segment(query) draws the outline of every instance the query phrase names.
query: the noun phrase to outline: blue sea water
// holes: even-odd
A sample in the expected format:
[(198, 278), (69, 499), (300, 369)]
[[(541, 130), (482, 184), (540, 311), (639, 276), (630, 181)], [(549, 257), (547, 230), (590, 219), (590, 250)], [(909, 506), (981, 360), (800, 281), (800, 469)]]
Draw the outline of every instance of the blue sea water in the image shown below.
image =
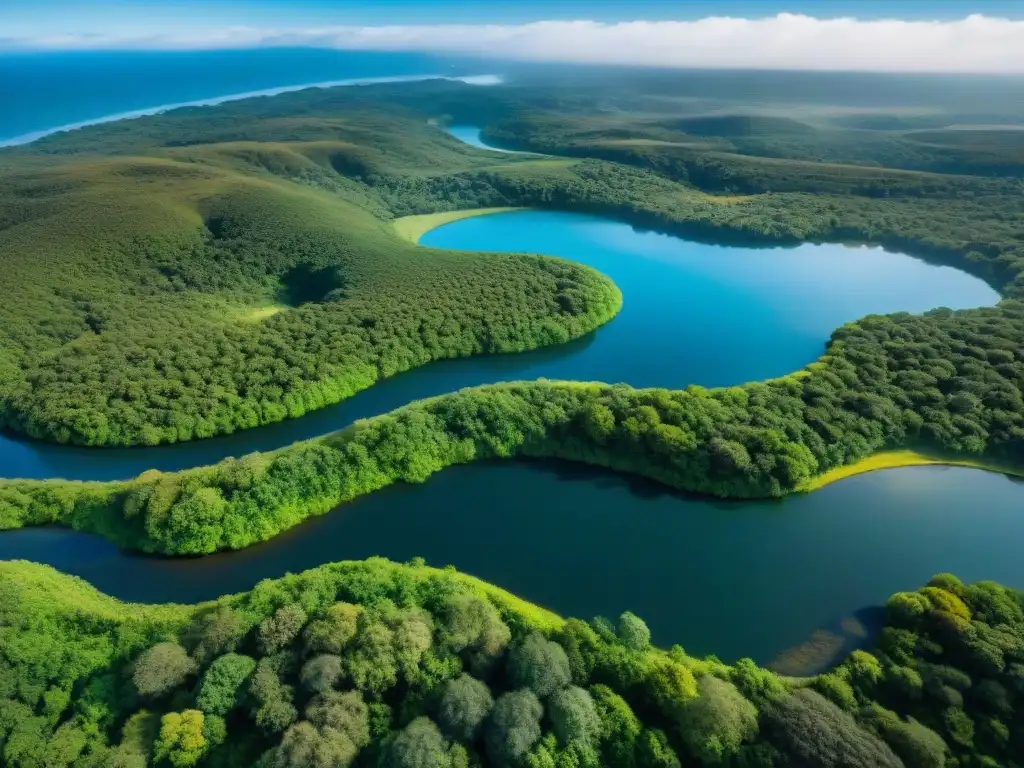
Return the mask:
[(455, 77), (485, 74), (484, 65), (414, 53), (355, 52), (314, 49), (264, 49), (219, 51), (158, 51), (0, 53), (0, 144), (21, 143), (53, 129), (164, 107), (270, 90), (349, 80), (443, 76)]

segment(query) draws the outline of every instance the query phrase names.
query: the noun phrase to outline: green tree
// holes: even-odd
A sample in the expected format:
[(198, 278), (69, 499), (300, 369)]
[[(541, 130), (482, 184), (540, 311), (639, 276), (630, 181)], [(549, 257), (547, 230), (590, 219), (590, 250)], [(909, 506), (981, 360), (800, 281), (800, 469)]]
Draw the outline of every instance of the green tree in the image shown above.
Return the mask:
[(278, 608), (273, 615), (264, 620), (260, 625), (257, 633), (261, 650), (266, 654), (272, 654), (284, 648), (297, 637), (307, 620), (307, 616), (300, 606), (293, 603)]
[(758, 731), (758, 711), (739, 691), (732, 683), (706, 675), (697, 679), (698, 697), (687, 701), (680, 710), (679, 725), (680, 734), (690, 751), (706, 764), (721, 764), (738, 753), (742, 744), (753, 740)]
[(249, 691), (251, 702), (251, 712), (257, 724), (268, 733), (278, 733), (283, 731), (297, 718), (297, 711), (292, 703), (293, 693), (292, 687), (282, 683), (272, 658), (263, 658), (258, 663), (255, 671), (250, 678)]
[(207, 750), (207, 743), (204, 731), (204, 714), (197, 710), (186, 710), (180, 713), (172, 712), (163, 716), (158, 737), (154, 745), (154, 759), (158, 761), (165, 759), (175, 768), (188, 768), (197, 764)]
[(423, 716), (414, 720), (399, 733), (390, 744), (384, 765), (395, 768), (452, 768), (452, 758), (447, 745), (440, 731), (430, 718)]
[(504, 694), (497, 699), (485, 732), (487, 754), (496, 765), (513, 765), (526, 755), (541, 736), (540, 720), (544, 710), (537, 697), (531, 690), (523, 689)]
[(324, 653), (340, 655), (356, 633), (358, 618), (363, 609), (359, 606), (348, 603), (339, 602), (330, 606), (322, 617), (310, 621), (305, 630), (305, 640), (307, 653), (313, 654)]
[(246, 633), (245, 622), (238, 612), (227, 606), (220, 606), (211, 611), (205, 611), (199, 615), (190, 628), (190, 633), (195, 655), (200, 661), (207, 662), (215, 657), (235, 651)]
[(187, 679), (196, 669), (196, 664), (179, 644), (172, 642), (164, 642), (153, 646), (143, 653), (135, 663), (132, 679), (139, 694), (148, 697), (159, 697), (184, 684)]
[(529, 688), (539, 697), (545, 697), (570, 684), (571, 676), (568, 659), (565, 652), (559, 644), (549, 640), (539, 633), (533, 633), (525, 638), (522, 642), (513, 647), (508, 656), (507, 672), (512, 685), (517, 688)]
[(451, 738), (466, 742), (472, 742), (475, 738), (479, 727), (489, 714), (494, 704), (490, 690), (486, 684), (465, 673), (445, 685), (437, 707), (437, 719), (440, 726)]
[(342, 693), (332, 691), (315, 696), (307, 705), (305, 713), (310, 723), (321, 729), (327, 729), (344, 734), (357, 747), (365, 747), (370, 741), (370, 715), (369, 708), (358, 691), (350, 691)]
[(587, 746), (592, 746), (600, 731), (601, 722), (592, 697), (588, 692), (578, 687), (573, 686), (561, 689), (552, 694), (548, 703), (548, 713), (552, 723), (554, 732), (560, 744), (565, 747), (574, 741)]
[(854, 718), (814, 691), (802, 688), (777, 701), (763, 713), (772, 740), (787, 756), (794, 768), (901, 768), (902, 763), (887, 745), (871, 733), (859, 727)]
[(267, 768), (347, 768), (357, 757), (359, 749), (346, 735), (328, 728), (318, 729), (308, 722), (303, 721), (290, 726), (284, 733), (279, 745), (264, 758)]
[(343, 662), (340, 657), (330, 654), (320, 654), (307, 661), (303, 666), (300, 673), (300, 679), (304, 688), (311, 693), (324, 693), (333, 689), (341, 679), (343, 672)]
[(651, 634), (645, 622), (634, 614), (627, 611), (620, 615), (617, 634), (622, 643), (628, 648), (635, 651), (644, 651), (649, 647)]
[(214, 660), (202, 677), (196, 701), (198, 708), (207, 714), (225, 716), (241, 703), (241, 694), (246, 684), (256, 667), (256, 661), (247, 656), (229, 653)]

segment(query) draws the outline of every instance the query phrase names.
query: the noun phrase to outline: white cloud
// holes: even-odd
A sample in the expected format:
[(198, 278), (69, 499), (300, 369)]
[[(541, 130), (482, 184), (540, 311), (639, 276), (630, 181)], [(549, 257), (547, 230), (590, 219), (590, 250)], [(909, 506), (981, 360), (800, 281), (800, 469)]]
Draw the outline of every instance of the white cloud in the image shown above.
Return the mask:
[(161, 49), (238, 48), (266, 46), (313, 46), (357, 50), (415, 51), (535, 61), (648, 65), (677, 67), (856, 70), (932, 72), (1024, 73), (1024, 22), (976, 15), (952, 21), (859, 20), (851, 18), (819, 19), (790, 13), (761, 19), (710, 17), (693, 21), (642, 21), (609, 24), (590, 21), (543, 21), (518, 25), (345, 26), (314, 29), (271, 30), (241, 27), (129, 37), (101, 35), (66, 35), (19, 40), (17, 48), (98, 49), (102, 48)]

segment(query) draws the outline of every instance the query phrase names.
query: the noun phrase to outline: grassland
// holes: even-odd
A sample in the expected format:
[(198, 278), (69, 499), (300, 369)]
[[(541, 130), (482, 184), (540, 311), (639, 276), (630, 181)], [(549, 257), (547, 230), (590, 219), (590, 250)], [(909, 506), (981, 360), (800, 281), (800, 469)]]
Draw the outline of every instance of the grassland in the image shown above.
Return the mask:
[(880, 452), (846, 465), (834, 468), (813, 478), (799, 490), (806, 492), (810, 492), (850, 477), (876, 471), (905, 467), (928, 466), (947, 466), (964, 467), (1020, 477), (1024, 477), (1024, 468), (1016, 465), (963, 456), (944, 456), (933, 453), (924, 453), (915, 450), (906, 449)]
[(526, 209), (513, 207), (494, 207), (465, 210), (459, 210), (407, 216), (396, 219), (393, 223), (396, 230), (400, 237), (408, 242), (417, 243), (424, 234), (443, 225), (468, 218), (499, 213), (503, 213)]

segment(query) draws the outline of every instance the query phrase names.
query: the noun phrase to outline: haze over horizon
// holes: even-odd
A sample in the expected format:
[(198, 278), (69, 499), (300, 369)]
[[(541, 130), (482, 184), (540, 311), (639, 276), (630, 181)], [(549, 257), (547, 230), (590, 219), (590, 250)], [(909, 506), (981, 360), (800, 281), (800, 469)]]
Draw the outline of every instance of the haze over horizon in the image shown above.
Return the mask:
[(869, 4), (838, 0), (746, 0), (730, 3), (656, 1), (583, 3), (576, 0), (543, 3), (527, 0), (504, 7), (450, 0), (386, 0), (376, 3), (314, 0), (214, 0), (200, 4), (124, 0), (114, 3), (60, 0), (9, 0), (0, 11), (0, 52), (123, 50), (210, 50), (279, 47), (312, 47), (342, 50), (410, 52), (544, 62), (707, 68), (1024, 74), (1024, 4), (1017, 0), (933, 3), (902, 2)]

